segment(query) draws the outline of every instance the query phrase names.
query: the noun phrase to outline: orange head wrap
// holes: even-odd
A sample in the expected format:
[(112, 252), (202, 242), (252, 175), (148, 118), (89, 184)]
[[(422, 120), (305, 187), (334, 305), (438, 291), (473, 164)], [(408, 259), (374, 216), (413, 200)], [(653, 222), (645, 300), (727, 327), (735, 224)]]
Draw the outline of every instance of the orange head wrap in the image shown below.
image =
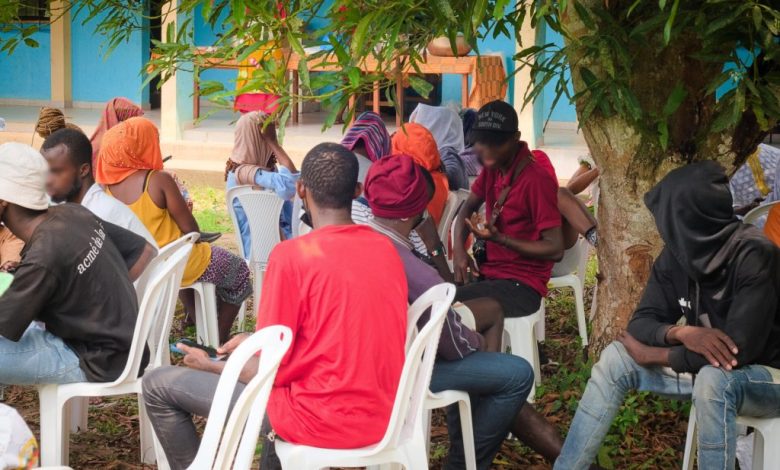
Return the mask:
[(154, 124), (146, 118), (140, 117), (134, 117), (118, 124), (107, 131), (103, 137), (100, 151), (95, 170), (95, 178), (98, 183), (106, 185), (119, 183), (138, 170), (163, 170), (163, 165), (159, 142), (159, 134)]
[(411, 156), (417, 164), (424, 168), (432, 175), (435, 187), (434, 195), (428, 206), (428, 211), (438, 226), (448, 195), (449, 188), (446, 174), (442, 170), (442, 163), (436, 142), (432, 134), (423, 126), (413, 123), (407, 123), (392, 136), (392, 154), (405, 154)]

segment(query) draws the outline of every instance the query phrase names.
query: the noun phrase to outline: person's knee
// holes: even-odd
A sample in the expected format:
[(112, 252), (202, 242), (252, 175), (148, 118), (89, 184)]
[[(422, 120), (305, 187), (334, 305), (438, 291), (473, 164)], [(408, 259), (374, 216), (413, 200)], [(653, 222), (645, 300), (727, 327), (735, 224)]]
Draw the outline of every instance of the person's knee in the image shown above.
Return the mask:
[(142, 381), (142, 394), (146, 403), (154, 405), (163, 401), (163, 392), (171, 382), (171, 378), (176, 372), (177, 367), (173, 366), (164, 366), (145, 372)]
[(533, 367), (528, 361), (518, 356), (507, 354), (505, 356), (506, 361), (505, 370), (509, 371), (510, 375), (508, 382), (514, 393), (527, 397), (533, 386), (535, 378)]
[(633, 362), (622, 344), (618, 342), (613, 342), (602, 351), (598, 362), (594, 365), (591, 375), (591, 380), (608, 382), (613, 384), (618, 383), (624, 383), (631, 374), (633, 368), (631, 366)]
[(707, 402), (716, 401), (720, 402), (728, 398), (730, 394), (730, 386), (731, 378), (729, 373), (717, 367), (709, 366), (704, 366), (697, 374), (693, 390), (693, 399), (694, 403), (697, 407), (705, 405)]

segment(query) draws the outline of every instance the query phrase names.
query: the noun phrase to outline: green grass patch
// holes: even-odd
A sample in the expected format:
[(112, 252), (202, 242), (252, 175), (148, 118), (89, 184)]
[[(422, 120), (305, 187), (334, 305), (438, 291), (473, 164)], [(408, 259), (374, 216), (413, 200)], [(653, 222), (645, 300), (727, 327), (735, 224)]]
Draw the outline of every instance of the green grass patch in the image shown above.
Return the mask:
[(199, 226), (201, 231), (209, 232), (233, 233), (233, 226), (225, 205), (225, 193), (224, 189), (205, 186), (188, 187), (193, 203), (193, 214)]

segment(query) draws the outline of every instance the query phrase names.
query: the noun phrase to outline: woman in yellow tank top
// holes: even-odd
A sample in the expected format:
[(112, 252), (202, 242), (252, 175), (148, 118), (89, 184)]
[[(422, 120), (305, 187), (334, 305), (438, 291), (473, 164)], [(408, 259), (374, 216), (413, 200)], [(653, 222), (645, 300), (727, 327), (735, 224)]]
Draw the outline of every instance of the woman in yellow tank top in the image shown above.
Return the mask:
[[(154, 236), (159, 246), (163, 247), (187, 233), (200, 231), (172, 177), (166, 173), (158, 171), (163, 168), (157, 129), (152, 122), (139, 116), (123, 122), (108, 131), (104, 136), (95, 171), (96, 180), (105, 187), (107, 192), (129, 206)], [(250, 295), (252, 290), (248, 266), (242, 259), (226, 250), (202, 242), (195, 245), (188, 261), (181, 285), (188, 286), (195, 282), (207, 282), (215, 285), (218, 299), (217, 311), (221, 342), (226, 341), (235, 318), (243, 301)]]

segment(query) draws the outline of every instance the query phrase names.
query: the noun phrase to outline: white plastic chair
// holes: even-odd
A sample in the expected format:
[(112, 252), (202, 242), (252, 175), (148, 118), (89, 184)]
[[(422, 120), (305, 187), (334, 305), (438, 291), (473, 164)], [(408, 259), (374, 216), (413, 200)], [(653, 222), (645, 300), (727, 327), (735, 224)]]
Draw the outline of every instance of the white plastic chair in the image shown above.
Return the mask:
[[(755, 432), (755, 437), (753, 450), (752, 467), (755, 470), (780, 468), (780, 422), (780, 418), (758, 418), (737, 416), (737, 424), (754, 428)], [(691, 405), (682, 470), (694, 470), (694, 459), (697, 449), (697, 426), (695, 414), (695, 407)]]
[(768, 214), (775, 205), (780, 204), (780, 201), (776, 201), (761, 205), (753, 209), (746, 214), (743, 219), (743, 222), (747, 224), (755, 224), (762, 217)]
[(541, 384), (541, 370), (537, 342), (537, 337), (535, 330), (537, 324), (543, 321), (545, 313), (545, 302), (542, 298), (539, 310), (531, 315), (520, 317), (508, 317), (504, 319), (504, 340), (505, 344), (502, 350), (505, 350), (506, 342), (511, 349), (511, 353), (527, 360), (533, 367), (535, 379), (534, 384), (529, 395), (528, 401), (532, 403), (535, 399), (535, 386)]
[(167, 257), (163, 256), (149, 274), (140, 305), (127, 362), (122, 373), (115, 381), (108, 383), (89, 382), (65, 384), (47, 384), (39, 387), (41, 443), (41, 464), (47, 466), (68, 465), (69, 441), (65, 427), (70, 410), (68, 402), (71, 398), (137, 394), (139, 405), (139, 416), (141, 424), (141, 456), (144, 461), (153, 460), (153, 445), (141, 393), (141, 381), (139, 377), (145, 347), (149, 347), (150, 357), (149, 368), (160, 365), (163, 356), (168, 353), (168, 337), (177, 295), (187, 260), (192, 248), (191, 244), (185, 243)]
[(300, 219), (301, 215), (303, 211), (303, 201), (296, 195), (293, 200), (292, 219), (292, 237), (296, 238), (301, 235), (300, 228), (302, 223)]
[(438, 233), (441, 240), (445, 246), (445, 248), (449, 253), (449, 246), (448, 242), (454, 220), (462, 205), (471, 193), (467, 190), (462, 189), (457, 191), (450, 191), (442, 213), (442, 216), (438, 228)]
[[(281, 240), (279, 221), (284, 201), (272, 191), (262, 190), (249, 186), (240, 186), (229, 189), (226, 196), (228, 210), (234, 223), (237, 235), (240, 240), (240, 232), (233, 208), (233, 202), (237, 199), (243, 208), (249, 224), (251, 236), (251, 246), (250, 253), (243, 253), (243, 244), (239, 243), (242, 256), (248, 261), (254, 277), (254, 299), (253, 303), (255, 307), (260, 305), (263, 275), (265, 271), (271, 251)], [(295, 219), (291, 222), (295, 226)]]
[[(375, 445), (357, 449), (324, 449), (276, 441), (276, 451), (284, 468), (292, 470), (306, 470), (330, 467), (358, 467), (396, 463), (413, 470), (428, 468), (428, 463), (422, 418), (425, 399), (428, 391), (439, 339), (444, 321), (455, 294), (455, 286), (451, 284), (439, 284), (420, 296), (408, 310), (407, 354), (387, 430), (382, 440)], [(416, 325), (419, 318), (430, 306), (431, 312), (430, 319), (415, 338)]]
[[(193, 470), (222, 469), (248, 470), (251, 466), (267, 403), (280, 362), (290, 347), (292, 339), (292, 332), (288, 327), (276, 325), (264, 328), (243, 341), (231, 354), (220, 377), (197, 455), (189, 468)], [(235, 387), (244, 365), (260, 350), (258, 374), (244, 387), (228, 417), (228, 411)], [(158, 455), (163, 451), (159, 448)]]
[[(590, 244), (581, 236), (577, 241), (575, 246), (576, 250), (573, 254), (578, 257), (576, 271), (562, 276), (552, 277), (548, 283), (549, 289), (572, 288), (574, 292), (575, 305), (578, 327), (578, 331), (582, 341), (582, 348), (587, 347), (588, 343), (588, 337), (584, 303), (584, 294), (585, 278), (590, 250)], [(542, 320), (538, 325), (537, 337), (540, 341), (544, 341), (544, 323)]]
[[(427, 411), (427, 416), (425, 421), (426, 429), (426, 443), (430, 444), (430, 432), (431, 410), (435, 409), (444, 408), (453, 404), (457, 404), (459, 408), (459, 412), (465, 461), (467, 470), (476, 470), (476, 456), (473, 432), (473, 424), (471, 407), (469, 394), (463, 391), (453, 390), (446, 390), (436, 393), (429, 391), (425, 401), (425, 408)], [(452, 307), (459, 315), (463, 324), (470, 329), (475, 330), (476, 326), (475, 320), (473, 314), (468, 307), (460, 303), (456, 303)]]
[[(188, 243), (193, 244), (199, 239), (199, 233), (193, 232), (182, 237), (159, 250), (157, 256), (151, 261), (139, 278), (135, 281), (134, 286), (139, 307), (141, 305), (146, 288), (157, 266), (167, 260), (175, 251)], [(70, 399), (70, 432), (75, 433), (88, 428), (88, 413), (89, 399), (85, 397), (78, 397)], [(150, 340), (156, 344), (161, 338), (160, 334), (164, 331), (169, 333), (173, 317), (171, 313), (167, 322), (160, 328), (154, 328)], [(157, 367), (170, 364), (170, 352), (166, 349), (158, 350), (159, 356), (149, 363)]]

